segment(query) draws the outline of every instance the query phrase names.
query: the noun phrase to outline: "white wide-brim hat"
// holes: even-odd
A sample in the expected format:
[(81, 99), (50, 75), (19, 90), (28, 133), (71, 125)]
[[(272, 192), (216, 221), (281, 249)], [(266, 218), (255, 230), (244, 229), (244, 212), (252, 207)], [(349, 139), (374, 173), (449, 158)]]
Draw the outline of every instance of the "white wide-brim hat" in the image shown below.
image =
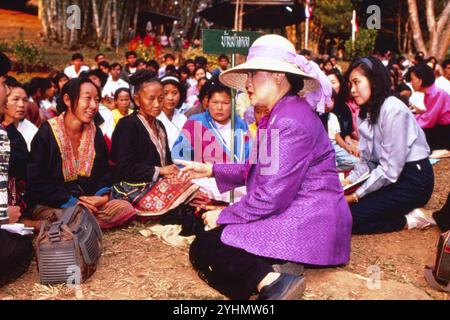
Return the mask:
[(232, 88), (246, 92), (245, 86), (249, 71), (263, 71), (287, 73), (301, 77), (304, 82), (304, 86), (300, 94), (304, 94), (318, 89), (320, 85), (319, 81), (312, 75), (308, 74), (307, 70), (302, 70), (300, 61), (307, 62), (305, 57), (297, 55), (294, 46), (290, 41), (283, 37), (275, 34), (261, 36), (250, 47), (246, 62), (235, 67), (227, 70), (220, 74), (219, 79), (223, 84)]

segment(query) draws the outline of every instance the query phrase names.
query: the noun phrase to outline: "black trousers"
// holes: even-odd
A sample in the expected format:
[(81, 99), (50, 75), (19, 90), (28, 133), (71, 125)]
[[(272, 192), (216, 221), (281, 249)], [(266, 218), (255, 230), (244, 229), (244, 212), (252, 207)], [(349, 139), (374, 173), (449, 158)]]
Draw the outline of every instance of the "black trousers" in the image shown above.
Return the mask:
[(436, 127), (423, 129), (424, 132), (426, 136), (426, 139), (431, 149), (431, 150), (446, 149), (450, 149), (450, 125), (437, 125), (435, 126)]
[(443, 232), (450, 230), (450, 191), (449, 193), (446, 202), (443, 207), (439, 210), (433, 213), (433, 217), (435, 220), (438, 226), (441, 230)]
[(31, 238), (11, 233), (4, 230), (0, 230), (0, 287), (16, 279), (26, 272), (30, 264), (32, 256), (33, 250), (32, 242)]
[(353, 220), (352, 234), (361, 234), (384, 233), (402, 230), (406, 224), (406, 220), (405, 215), (416, 208), (423, 207), (429, 200), (433, 191), (434, 185), (434, 176), (432, 167), (428, 159), (419, 161), (406, 163), (402, 172), (397, 182), (389, 185), (365, 196), (359, 202), (350, 204)]
[(190, 259), (193, 266), (198, 272), (199, 276), (212, 287), (229, 298), (237, 300), (249, 299), (252, 294), (256, 292), (257, 286), (260, 282), (268, 273), (273, 272), (272, 264), (278, 263), (282, 263), (283, 261), (257, 256), (241, 249), (229, 246), (221, 242), (220, 237), (224, 227), (219, 227), (209, 231), (198, 231), (197, 235), (190, 248)]

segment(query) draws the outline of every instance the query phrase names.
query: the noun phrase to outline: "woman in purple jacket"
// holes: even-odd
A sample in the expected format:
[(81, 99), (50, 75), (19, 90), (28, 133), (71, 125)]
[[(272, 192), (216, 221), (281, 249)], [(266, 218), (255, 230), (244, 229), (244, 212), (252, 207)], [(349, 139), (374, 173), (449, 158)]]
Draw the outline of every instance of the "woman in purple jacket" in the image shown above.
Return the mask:
[[(220, 211), (208, 211), (202, 217), (208, 231), (198, 233), (190, 249), (190, 259), (200, 276), (221, 293), (232, 299), (247, 299), (254, 293), (259, 293), (258, 299), (299, 299), (305, 287), (305, 281), (300, 264), (324, 266), (335, 266), (347, 263), (349, 259), (352, 220), (336, 170), (334, 151), (320, 121), (311, 105), (323, 110), (331, 95), (331, 84), (315, 64), (296, 54), (294, 46), (286, 39), (277, 35), (266, 35), (256, 40), (250, 49), (247, 62), (221, 74), (220, 79), (223, 83), (238, 90), (247, 91), (253, 106), (267, 107), (271, 114), (262, 118), (258, 127), (259, 138), (257, 143), (258, 159), (246, 164), (202, 164), (193, 162), (177, 161), (185, 167), (181, 170), (195, 177), (215, 177), (220, 191), (224, 192), (243, 185), (247, 186), (247, 194), (239, 201)], [(298, 93), (306, 94), (305, 98), (299, 98)]]

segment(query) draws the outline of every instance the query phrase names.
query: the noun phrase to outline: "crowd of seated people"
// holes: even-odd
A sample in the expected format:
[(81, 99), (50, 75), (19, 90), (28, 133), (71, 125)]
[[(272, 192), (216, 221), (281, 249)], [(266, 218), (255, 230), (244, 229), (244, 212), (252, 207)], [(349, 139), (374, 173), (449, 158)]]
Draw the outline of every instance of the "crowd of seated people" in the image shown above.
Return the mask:
[[(224, 206), (220, 211), (196, 210), (211, 233), (200, 233), (191, 253), (191, 260), (195, 268), (205, 273), (204, 264), (221, 265), (222, 259), (230, 259), (229, 267), (260, 268), (257, 279), (234, 278), (225, 270), (209, 273), (211, 284), (230, 298), (247, 298), (257, 285), (261, 298), (285, 298), (289, 294), (277, 292), (277, 287), (303, 286), (303, 280), (285, 275), (285, 271), (270, 267), (292, 262), (296, 268), (301, 262), (322, 265), (339, 265), (348, 261), (350, 234), (368, 234), (427, 228), (436, 224), (443, 229), (450, 227), (449, 199), (442, 210), (430, 216), (419, 210), (429, 201), (434, 188), (434, 171), (428, 158), (433, 150), (450, 149), (450, 62), (423, 58), (419, 53), (410, 65), (400, 58), (385, 61), (373, 56), (355, 59), (344, 74), (335, 57), (313, 61), (312, 54), (303, 54), (304, 63), (324, 74), (321, 80), (326, 95), (324, 113), (296, 95), (313, 77), (305, 73), (294, 79), (303, 71), (282, 69), (229, 69), (229, 58), (223, 54), (217, 59), (218, 68), (210, 72), (205, 56), (181, 61), (171, 54), (165, 54), (161, 67), (156, 60), (144, 61), (132, 50), (125, 54), (126, 63), (108, 62), (104, 54), (97, 54), (92, 69), (84, 64), (84, 57), (78, 53), (72, 55), (71, 64), (61, 72), (54, 72), (47, 78), (40, 77), (23, 84), (8, 74), (12, 64), (6, 54), (0, 53), (0, 223), (22, 223), (38, 232), (43, 220), (57, 221), (65, 209), (75, 205), (82, 205), (89, 209), (103, 229), (118, 228), (145, 212), (136, 204), (159, 182), (176, 180), (188, 173), (188, 179), (199, 188), (198, 196), (206, 203), (220, 200)], [(339, 226), (341, 234), (326, 239), (341, 246), (334, 255), (315, 259), (284, 244), (259, 239), (266, 231), (259, 234), (253, 226), (261, 223), (262, 228), (291, 232), (296, 218), (287, 213), (291, 205), (301, 211), (300, 199), (304, 196), (321, 208), (320, 194), (333, 198), (337, 207), (328, 213), (344, 219), (326, 231)], [(12, 281), (26, 271), (33, 255), (32, 238), (0, 230), (0, 286)], [(280, 130), (281, 145), (280, 171), (273, 177), (260, 176), (251, 153), (260, 153), (262, 134), (270, 127)], [(344, 195), (343, 188), (367, 174), (371, 175), (352, 193)], [(318, 177), (329, 181), (315, 189), (313, 179)], [(237, 89), (236, 112), (232, 108), (233, 96), (230, 87)], [(268, 246), (265, 250), (251, 241), (267, 241)], [(286, 255), (276, 253), (285, 245), (290, 248)], [(232, 286), (240, 282), (249, 286), (242, 290)], [(248, 239), (242, 239), (244, 230), (249, 230)], [(273, 259), (255, 262), (261, 256)], [(204, 250), (216, 252), (205, 257)], [(235, 190), (235, 200), (227, 192)], [(231, 247), (219, 241), (221, 236)], [(226, 284), (217, 277), (231, 280)], [(318, 240), (311, 234), (310, 243)], [(338, 172), (345, 177), (339, 181)], [(310, 223), (319, 223), (315, 217)], [(275, 227), (272, 220), (281, 223)]]

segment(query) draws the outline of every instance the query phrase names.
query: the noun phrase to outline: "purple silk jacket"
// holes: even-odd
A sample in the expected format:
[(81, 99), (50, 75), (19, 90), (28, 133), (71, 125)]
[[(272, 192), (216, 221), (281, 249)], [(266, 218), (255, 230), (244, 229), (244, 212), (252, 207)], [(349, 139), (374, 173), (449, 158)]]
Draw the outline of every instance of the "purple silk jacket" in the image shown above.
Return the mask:
[(295, 95), (287, 95), (274, 106), (267, 122), (267, 149), (271, 150), (271, 136), (275, 135), (273, 129), (279, 129), (278, 170), (274, 175), (260, 170), (272, 166), (259, 162), (251, 165), (239, 164), (214, 164), (213, 173), (220, 191), (225, 192), (237, 187), (245, 185), (248, 193), (237, 202), (221, 211), (217, 223), (225, 226), (221, 238), (222, 242), (231, 246), (243, 249), (255, 255), (314, 265), (331, 266), (344, 264), (349, 262), (352, 220), (350, 209), (346, 202), (336, 169), (334, 150), (320, 120), (305, 100)]

